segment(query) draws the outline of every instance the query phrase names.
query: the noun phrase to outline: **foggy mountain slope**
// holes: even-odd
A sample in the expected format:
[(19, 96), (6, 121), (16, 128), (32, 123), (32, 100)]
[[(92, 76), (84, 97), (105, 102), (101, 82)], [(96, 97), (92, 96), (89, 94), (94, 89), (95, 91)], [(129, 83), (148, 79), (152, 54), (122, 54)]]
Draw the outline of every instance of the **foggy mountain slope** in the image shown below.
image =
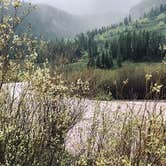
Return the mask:
[[(18, 32), (23, 32), (27, 31), (28, 26), (30, 23), (32, 27), (31, 34), (37, 37), (43, 36), (47, 40), (54, 40), (57, 38), (72, 37), (79, 33), (83, 32), (97, 28), (101, 28), (103, 26), (108, 26), (112, 24), (120, 22), (129, 12), (129, 8), (141, 0), (126, 0), (125, 2), (121, 0), (113, 1), (115, 0), (103, 0), (102, 2), (98, 0), (80, 1), (71, 0), (71, 4), (66, 0), (59, 1), (39, 0), (32, 0), (33, 3), (37, 3), (37, 9), (30, 14), (24, 21), (22, 25), (18, 28)], [(80, 13), (76, 14), (73, 9), (77, 7), (80, 11)], [(62, 3), (61, 6), (55, 3)], [(71, 8), (71, 12), (68, 6), (68, 4)], [(91, 13), (85, 11), (91, 10)], [(120, 3), (122, 5), (119, 5), (119, 1)], [(84, 3), (87, 5), (83, 5)], [(81, 6), (82, 3), (82, 7)]]
[(23, 22), (23, 24), (19, 27), (17, 31), (20, 32), (24, 31), (23, 32), (27, 31), (27, 28), (30, 23), (32, 28), (31, 33), (33, 34), (31, 35), (38, 37), (42, 36), (46, 39), (48, 39), (53, 40), (57, 38), (68, 37), (72, 36), (83, 31), (84, 30), (84, 26), (82, 25), (80, 20), (79, 17), (69, 14), (63, 11), (51, 6), (43, 4), (38, 4), (37, 9), (32, 12)]
[(37, 4), (40, 3), (48, 4), (52, 6), (54, 6), (59, 9), (61, 9), (69, 13), (76, 15), (84, 16), (85, 15), (95, 15), (109, 13), (110, 11), (114, 13), (121, 12), (123, 12), (128, 13), (131, 8), (135, 5), (139, 3), (142, 0), (29, 0), (32, 2)]
[(131, 14), (133, 18), (138, 18), (144, 15), (144, 13), (146, 13), (150, 11), (153, 7), (156, 8), (154, 7), (158, 7), (162, 4), (166, 4), (166, 0), (142, 0), (139, 4), (135, 6), (130, 10), (130, 14)]
[(48, 5), (44, 4), (37, 4), (37, 9), (32, 12), (23, 22), (23, 24), (19, 27), (17, 31), (20, 32), (25, 32), (28, 30), (27, 28), (29, 24), (30, 24), (32, 28), (31, 33), (33, 36), (38, 37), (43, 36), (45, 39), (50, 40), (55, 40), (56, 38), (71, 37), (82, 32), (96, 28), (98, 28), (104, 26), (111, 25), (112, 23), (116, 23), (120, 21), (123, 17), (125, 14), (121, 12), (110, 12), (103, 14), (89, 15), (81, 16), (70, 14), (53, 6)]

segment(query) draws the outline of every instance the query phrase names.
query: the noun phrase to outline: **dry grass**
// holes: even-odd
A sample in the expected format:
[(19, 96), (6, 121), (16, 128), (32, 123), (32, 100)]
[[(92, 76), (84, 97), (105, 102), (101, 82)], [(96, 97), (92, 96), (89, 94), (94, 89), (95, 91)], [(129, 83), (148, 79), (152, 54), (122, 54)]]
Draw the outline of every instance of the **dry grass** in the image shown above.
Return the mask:
[[(73, 82), (77, 80), (78, 78), (82, 78), (82, 80), (88, 80), (90, 84), (90, 88), (89, 97), (101, 99), (105, 100), (116, 99), (166, 99), (166, 65), (164, 64), (125, 64), (122, 68), (114, 70), (101, 70), (97, 69), (93, 70), (88, 70), (86, 69), (81, 72), (77, 72), (77, 71), (69, 73), (67, 73), (67, 78), (69, 82)], [(156, 95), (152, 93), (150, 88), (156, 83), (164, 85), (160, 93), (161, 94)], [(151, 80), (149, 80), (147, 84), (145, 76), (147, 74), (151, 74), (152, 76)]]

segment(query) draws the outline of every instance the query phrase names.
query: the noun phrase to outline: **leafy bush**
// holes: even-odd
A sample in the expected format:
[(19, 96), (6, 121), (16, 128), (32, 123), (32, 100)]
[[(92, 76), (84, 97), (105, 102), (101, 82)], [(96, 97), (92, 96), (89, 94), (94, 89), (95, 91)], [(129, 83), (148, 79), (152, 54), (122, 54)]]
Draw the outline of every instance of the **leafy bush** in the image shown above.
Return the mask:
[(60, 76), (54, 77), (50, 77), (47, 70), (38, 70), (31, 77), (31, 82), (25, 84), (20, 92), (16, 97), (15, 93), (19, 90), (13, 87), (13, 91), (10, 87), (8, 92), (5, 84), (1, 90), (0, 107), (0, 163), (3, 165), (67, 165), (71, 162), (70, 158), (70, 154), (66, 151), (65, 146), (65, 139), (67, 134), (80, 119), (82, 116), (83, 111), (81, 107), (82, 107), (78, 100), (74, 106), (72, 102), (66, 98), (69, 93), (68, 87), (64, 85), (62, 80)]
[[(121, 110), (113, 111), (103, 106), (100, 110), (98, 105), (94, 114), (91, 119), (91, 121), (87, 122), (86, 127), (78, 125), (77, 131), (80, 131), (76, 137), (79, 139), (75, 142), (75, 148), (77, 152), (77, 165), (84, 166), (88, 165), (93, 166), (117, 166), (152, 165), (156, 166), (161, 165), (165, 165), (166, 163), (165, 157), (166, 153), (166, 148), (165, 135), (166, 137), (165, 127), (166, 123), (165, 118), (164, 108), (161, 108), (161, 111), (157, 110), (157, 107), (154, 103), (154, 112), (152, 112), (147, 108), (148, 104), (140, 106), (142, 108), (134, 108), (134, 107), (123, 110), (123, 107)], [(86, 136), (82, 134), (87, 132)]]

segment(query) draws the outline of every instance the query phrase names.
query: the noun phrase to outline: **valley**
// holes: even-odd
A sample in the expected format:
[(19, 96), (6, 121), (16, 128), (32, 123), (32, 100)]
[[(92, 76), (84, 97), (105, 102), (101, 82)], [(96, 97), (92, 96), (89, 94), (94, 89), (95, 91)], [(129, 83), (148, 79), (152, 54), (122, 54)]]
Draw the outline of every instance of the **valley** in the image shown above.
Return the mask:
[[(34, 37), (41, 37), (46, 40), (51, 40), (55, 41), (56, 39), (60, 39), (69, 37), (73, 37), (78, 34), (82, 32), (83, 32), (104, 26), (110, 25), (112, 23), (116, 23), (123, 19), (124, 14), (126, 13), (115, 12), (111, 12), (100, 14), (83, 15), (83, 16), (79, 15), (71, 14), (55, 7), (50, 5), (44, 4), (38, 4), (34, 10), (26, 17), (22, 24), (18, 27), (17, 32), (28, 32), (29, 30), (27, 27), (30, 25), (32, 29), (30, 32)], [(22, 5), (24, 6), (25, 9), (28, 5), (27, 3), (26, 3)]]
[(72, 0), (58, 0), (54, 1), (48, 0), (0, 0), (0, 166), (7, 166), (166, 166), (166, 160), (166, 54), (166, 0), (161, 0)]

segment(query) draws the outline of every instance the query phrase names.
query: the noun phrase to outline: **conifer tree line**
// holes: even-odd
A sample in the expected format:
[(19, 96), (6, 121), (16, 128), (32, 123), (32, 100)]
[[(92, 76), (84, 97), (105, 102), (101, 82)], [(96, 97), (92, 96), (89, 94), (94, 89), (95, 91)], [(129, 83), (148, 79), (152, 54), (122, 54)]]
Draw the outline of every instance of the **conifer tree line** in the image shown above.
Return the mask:
[[(134, 30), (128, 30), (127, 25), (132, 24), (132, 19), (130, 15), (128, 17), (124, 18), (124, 22), (120, 24), (126, 25), (126, 30), (118, 33), (116, 37), (109, 40), (104, 43), (103, 41), (101, 42), (97, 41), (96, 38), (97, 35), (101, 35), (106, 32), (110, 30), (110, 28), (115, 28), (120, 25), (113, 25), (110, 27), (104, 27), (90, 31), (86, 33), (82, 33), (76, 36), (76, 38), (70, 41), (58, 41), (51, 43), (47, 44), (47, 49), (49, 53), (43, 55), (47, 55), (47, 59), (51, 62), (59, 61), (59, 57), (66, 63), (72, 63), (77, 61), (82, 56), (82, 52), (86, 51), (89, 55), (89, 59), (87, 65), (88, 67), (92, 67), (104, 69), (109, 69), (115, 66), (121, 67), (122, 63), (125, 61), (141, 62), (148, 61), (161, 61), (164, 57), (164, 46), (165, 40), (163, 36), (159, 33), (154, 31), (140, 30), (142, 31)], [(146, 15), (146, 17), (154, 14), (151, 13), (159, 14), (166, 11), (166, 5), (161, 5), (160, 8), (152, 9), (151, 12)], [(40, 56), (39, 60), (40, 62), (43, 57), (41, 58)]]
[[(93, 39), (88, 45), (89, 59), (88, 66), (91, 67), (95, 67), (103, 69), (109, 69), (116, 65), (120, 67), (123, 61), (143, 62), (146, 61), (161, 61), (164, 57), (164, 50), (163, 48), (164, 44), (163, 39), (161, 34), (157, 32), (153, 32), (147, 31), (143, 30), (145, 31), (138, 31), (140, 32), (134, 31), (129, 31), (121, 33), (118, 38), (108, 42), (108, 41), (101, 47), (97, 48), (97, 44)], [(114, 65), (113, 60), (117, 61)]]
[(152, 17), (156, 16), (162, 13), (165, 13), (166, 11), (166, 4), (161, 4), (160, 7), (154, 7), (156, 8), (153, 7), (149, 13), (145, 13), (144, 16), (144, 18), (147, 17), (151, 18)]
[[(121, 54), (122, 58), (123, 61), (130, 60), (135, 62), (148, 61), (160, 61), (163, 57), (163, 45), (164, 45), (162, 36), (160, 33), (156, 32), (151, 32), (147, 31), (143, 30), (145, 31), (138, 31), (140, 32), (133, 31), (131, 32), (129, 31), (125, 33), (120, 34), (120, 36), (118, 40), (114, 45), (118, 44), (117, 45), (116, 47), (112, 47), (112, 49), (115, 49), (114, 52), (115, 53), (114, 58), (118, 53), (119, 52)], [(116, 50), (119, 49), (121, 50)], [(119, 48), (118, 46), (119, 44)]]
[[(166, 13), (166, 4), (161, 4), (160, 7), (151, 7), (153, 8), (149, 11), (151, 12), (145, 13), (144, 14), (143, 18), (150, 18), (160, 15), (162, 13)], [(126, 26), (130, 24), (133, 20), (132, 16), (129, 14), (129, 16), (126, 16), (123, 21), (122, 23), (121, 21), (119, 25), (125, 25), (126, 25)], [(118, 25), (114, 25), (116, 28)], [(140, 20), (142, 18), (141, 16)]]
[(94, 44), (92, 47), (90, 46), (89, 46), (90, 48), (88, 48), (92, 51), (90, 52), (89, 53), (89, 58), (88, 67), (95, 67), (103, 69), (108, 69), (112, 68), (114, 64), (113, 63), (113, 58), (111, 48), (108, 43), (109, 42), (106, 42), (104, 47), (98, 48), (97, 47), (95, 44), (95, 41)]

